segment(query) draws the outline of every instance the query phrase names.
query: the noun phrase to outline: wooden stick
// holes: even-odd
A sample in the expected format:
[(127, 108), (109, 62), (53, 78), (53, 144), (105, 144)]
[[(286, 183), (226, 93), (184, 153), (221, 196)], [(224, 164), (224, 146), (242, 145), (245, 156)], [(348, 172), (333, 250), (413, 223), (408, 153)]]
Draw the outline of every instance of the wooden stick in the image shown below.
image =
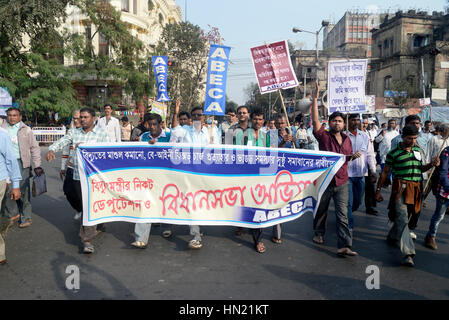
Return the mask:
[[(292, 134), (292, 131), (290, 123), (288, 117), (287, 111), (285, 106), (283, 97), (281, 91), (281, 89), (278, 89), (279, 94), (281, 99), (282, 106), (285, 114), (288, 127), (290, 131), (290, 134)], [(294, 140), (292, 143), (294, 149), (296, 149), (296, 146)]]

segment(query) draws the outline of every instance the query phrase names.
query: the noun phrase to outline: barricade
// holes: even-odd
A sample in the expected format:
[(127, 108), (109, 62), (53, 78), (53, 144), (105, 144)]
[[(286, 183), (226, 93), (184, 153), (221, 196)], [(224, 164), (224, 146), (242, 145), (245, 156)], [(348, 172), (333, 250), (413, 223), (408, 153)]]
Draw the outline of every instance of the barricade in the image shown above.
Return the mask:
[(36, 139), (40, 145), (43, 144), (51, 144), (56, 141), (63, 137), (66, 133), (66, 128), (64, 127), (35, 127), (33, 128), (32, 128), (34, 136), (36, 137)]

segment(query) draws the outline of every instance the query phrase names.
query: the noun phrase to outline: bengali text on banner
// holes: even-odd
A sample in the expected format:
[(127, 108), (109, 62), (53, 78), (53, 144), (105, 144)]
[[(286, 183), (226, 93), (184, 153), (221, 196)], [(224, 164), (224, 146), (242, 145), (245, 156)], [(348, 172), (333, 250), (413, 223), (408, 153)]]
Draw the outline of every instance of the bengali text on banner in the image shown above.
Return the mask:
[(286, 89), (298, 86), (298, 82), (292, 65), (287, 40), (277, 42), (256, 47), (250, 49), (253, 63), (261, 94), (272, 92), (281, 89)]
[(130, 144), (97, 144), (81, 144), (77, 149), (83, 197), (83, 225), (94, 225), (106, 222), (119, 221), (189, 225), (229, 225), (253, 228), (266, 227), (293, 220), (308, 212), (315, 212), (321, 196), (337, 171), (344, 164), (344, 156), (330, 152), (284, 149), (269, 149), (256, 147), (234, 146), (214, 146), (206, 147), (168, 144), (152, 145), (140, 143)]
[(367, 111), (365, 91), (367, 64), (367, 59), (357, 59), (359, 60), (339, 61), (329, 61), (328, 66), (328, 104), (329, 114), (334, 112), (351, 113), (363, 113)]

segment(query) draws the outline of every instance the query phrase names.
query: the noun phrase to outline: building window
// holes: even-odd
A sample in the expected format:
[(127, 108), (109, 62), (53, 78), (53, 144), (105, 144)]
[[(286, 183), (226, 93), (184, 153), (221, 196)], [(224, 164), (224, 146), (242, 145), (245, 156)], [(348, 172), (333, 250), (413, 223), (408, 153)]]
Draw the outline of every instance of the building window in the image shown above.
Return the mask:
[(413, 45), (416, 49), (417, 48), (429, 45), (430, 41), (430, 37), (428, 34), (427, 36), (415, 35), (414, 37), (414, 41)]
[(137, 15), (138, 11), (137, 8), (138, 10), (137, 6), (138, 8), (138, 2), (137, 0), (133, 0), (133, 14), (136, 15)]
[(122, 11), (129, 12), (129, 0), (121, 0), (121, 7)]
[(385, 90), (391, 90), (391, 86), (392, 78), (391, 76), (388, 76), (384, 78), (384, 86)]
[(99, 36), (99, 55), (106, 56), (110, 55), (109, 54), (109, 44), (107, 39), (100, 33)]
[(390, 39), (390, 56), (392, 56), (394, 51), (393, 50), (394, 40), (392, 39)]

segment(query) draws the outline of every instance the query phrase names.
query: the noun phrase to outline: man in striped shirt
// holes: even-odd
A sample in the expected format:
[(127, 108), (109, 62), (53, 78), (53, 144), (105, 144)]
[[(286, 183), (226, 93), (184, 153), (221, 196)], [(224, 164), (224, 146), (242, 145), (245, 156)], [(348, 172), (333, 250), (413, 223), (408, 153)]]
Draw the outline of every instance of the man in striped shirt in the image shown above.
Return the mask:
[(387, 241), (393, 245), (399, 245), (403, 257), (402, 264), (408, 266), (414, 266), (413, 258), (415, 255), (415, 249), (413, 241), (410, 234), (408, 224), (410, 217), (419, 213), (421, 209), (422, 199), (422, 173), (439, 164), (439, 158), (433, 159), (431, 163), (424, 165), (425, 160), (416, 143), (418, 136), (418, 128), (413, 125), (409, 125), (403, 128), (402, 137), (402, 142), (387, 154), (384, 170), (378, 182), (376, 193), (376, 200), (379, 202), (383, 201), (381, 193), (381, 188), (383, 184), (389, 176), (391, 170), (393, 173), (393, 178), (392, 191), (388, 207), (390, 220), (394, 223), (387, 237)]

